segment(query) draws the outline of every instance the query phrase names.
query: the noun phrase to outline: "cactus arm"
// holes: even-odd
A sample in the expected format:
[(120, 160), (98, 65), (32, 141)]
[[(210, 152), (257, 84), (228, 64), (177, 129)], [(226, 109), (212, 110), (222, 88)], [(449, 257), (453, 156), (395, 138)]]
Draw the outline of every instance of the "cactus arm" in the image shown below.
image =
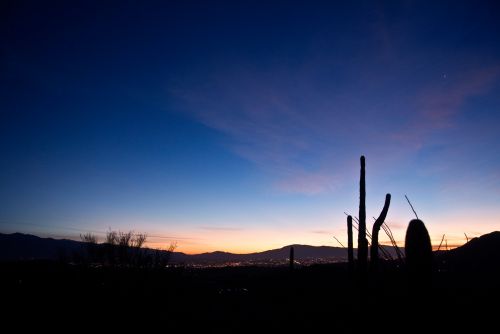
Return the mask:
[(375, 266), (378, 261), (378, 237), (381, 226), (384, 224), (388, 211), (390, 204), (391, 198), (391, 194), (386, 194), (385, 202), (382, 210), (379, 216), (376, 220), (373, 226), (372, 233), (371, 256), (371, 261)]

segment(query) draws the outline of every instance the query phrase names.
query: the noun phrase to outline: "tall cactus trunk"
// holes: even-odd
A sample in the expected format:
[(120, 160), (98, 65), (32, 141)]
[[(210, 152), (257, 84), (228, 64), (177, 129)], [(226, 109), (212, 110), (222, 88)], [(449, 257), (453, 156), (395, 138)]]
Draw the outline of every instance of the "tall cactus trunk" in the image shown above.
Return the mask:
[(366, 272), (367, 270), (368, 246), (368, 242), (366, 236), (366, 207), (365, 203), (366, 197), (365, 172), (365, 157), (361, 155), (360, 162), (361, 166), (360, 175), (360, 193), (359, 216), (358, 246), (358, 265), (359, 269), (362, 274)]
[(293, 246), (291, 247), (290, 248), (289, 262), (290, 270), (292, 270), (294, 269), (294, 248)]
[(349, 271), (352, 272), (353, 270), (354, 257), (353, 254), (353, 233), (352, 220), (352, 216), (349, 215), (347, 218), (348, 241), (348, 263)]
[(370, 251), (371, 265), (372, 269), (376, 269), (378, 265), (378, 261), (379, 257), (378, 255), (379, 245), (378, 240), (379, 232), (381, 227), (384, 223), (387, 215), (390, 204), (391, 196), (390, 194), (386, 194), (384, 206), (381, 213), (374, 223), (372, 231), (372, 242)]

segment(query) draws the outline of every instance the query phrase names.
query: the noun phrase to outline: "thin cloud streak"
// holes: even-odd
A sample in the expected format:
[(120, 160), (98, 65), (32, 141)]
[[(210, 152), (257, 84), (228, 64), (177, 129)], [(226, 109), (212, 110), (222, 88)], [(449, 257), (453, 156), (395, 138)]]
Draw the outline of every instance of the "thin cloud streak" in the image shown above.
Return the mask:
[(494, 64), (493, 66), (478, 68), (469, 71), (465, 74), (455, 76), (451, 75), (441, 79), (439, 83), (423, 89), (417, 97), (415, 103), (418, 107), (414, 117), (411, 119), (411, 123), (407, 124), (404, 131), (394, 133), (392, 137), (396, 140), (402, 141), (413, 144), (415, 148), (421, 148), (425, 143), (425, 137), (435, 131), (450, 128), (455, 126), (454, 119), (469, 98), (482, 95), (488, 93), (500, 76), (500, 66)]
[(224, 231), (229, 232), (240, 231), (244, 230), (241, 228), (231, 227), (213, 226), (199, 226), (201, 227), (197, 227), (202, 230), (213, 231)]
[[(303, 58), (302, 62), (293, 66), (279, 65), (269, 68), (248, 63), (230, 64), (221, 68), (207, 69), (203, 76), (181, 80), (169, 89), (170, 95), (190, 117), (227, 136), (226, 144), (229, 150), (252, 163), (272, 177), (272, 188), (285, 193), (302, 194), (311, 196), (336, 192), (351, 174), (345, 161), (355, 161), (361, 154), (376, 156), (381, 170), (396, 163), (410, 161), (420, 152), (433, 144), (432, 139), (436, 133), (444, 134), (455, 126), (455, 120), (470, 98), (489, 93), (499, 78), (500, 66), (496, 64), (471, 62), (466, 69), (460, 61), (450, 65), (446, 78), (433, 67), (421, 73), (417, 67), (422, 65), (420, 58), (398, 51), (402, 38), (393, 30), (388, 30), (383, 15), (375, 23), (374, 35), (366, 37), (376, 46), (383, 39), (385, 47), (375, 48), (372, 57), (359, 59), (345, 70), (345, 59), (333, 57), (327, 60), (316, 55), (335, 51), (323, 48), (323, 43), (317, 43)], [(332, 75), (325, 82), (325, 71)], [(408, 76), (415, 78), (409, 83)]]
[(313, 230), (309, 232), (316, 234), (332, 235), (333, 235), (333, 232), (325, 230)]
[[(208, 92), (204, 92), (200, 89), (182, 93), (177, 89), (178, 97), (194, 111), (193, 116), (204, 124), (229, 136), (230, 140), (229, 149), (275, 177), (274, 188), (286, 192), (313, 195), (331, 191), (336, 189), (341, 178), (338, 174), (338, 165), (342, 165), (337, 158), (346, 155), (339, 149), (342, 135), (350, 135), (351, 129), (346, 129), (343, 124), (349, 122), (350, 112), (342, 108), (343, 102), (312, 92), (305, 82), (310, 82), (309, 74), (297, 73), (293, 75), (288, 74), (280, 79), (286, 82), (303, 82), (297, 87), (292, 87), (280, 81), (275, 83), (270, 77), (276, 77), (269, 73), (251, 74), (243, 72), (238, 75), (230, 74), (227, 78), (217, 80)], [(231, 89), (226, 89), (226, 82), (231, 82)], [(222, 100), (223, 106), (218, 105)]]

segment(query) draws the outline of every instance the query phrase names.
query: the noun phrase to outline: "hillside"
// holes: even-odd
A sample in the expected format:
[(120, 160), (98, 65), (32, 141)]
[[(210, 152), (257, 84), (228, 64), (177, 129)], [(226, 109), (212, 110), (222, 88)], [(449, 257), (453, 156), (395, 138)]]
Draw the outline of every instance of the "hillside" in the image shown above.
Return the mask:
[(26, 260), (37, 259), (49, 259), (54, 260), (63, 257), (69, 256), (75, 252), (80, 252), (82, 249), (82, 242), (64, 239), (42, 238), (32, 235), (19, 233), (7, 234), (0, 233), (0, 261)]
[(443, 252), (438, 255), (438, 259), (445, 263), (450, 269), (455, 270), (476, 272), (480, 270), (485, 271), (500, 270), (500, 231), (495, 231), (470, 240), (470, 241), (462, 246), (446, 252)]

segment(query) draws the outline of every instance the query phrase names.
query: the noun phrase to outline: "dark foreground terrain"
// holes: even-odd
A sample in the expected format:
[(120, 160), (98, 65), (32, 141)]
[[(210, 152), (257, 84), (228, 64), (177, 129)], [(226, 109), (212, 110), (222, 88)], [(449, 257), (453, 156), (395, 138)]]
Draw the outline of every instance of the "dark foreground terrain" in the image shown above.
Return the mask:
[(484, 332), (498, 332), (500, 313), (500, 232), (494, 232), (472, 240), (465, 245), (454, 250), (434, 253), (433, 273), (417, 277), (408, 274), (404, 266), (397, 262), (382, 262), (378, 270), (361, 277), (357, 272), (350, 274), (346, 263), (314, 265), (291, 269), (287, 267), (236, 267), (195, 269), (188, 267), (164, 268), (137, 268), (114, 266), (71, 265), (56, 261), (15, 261), (0, 263), (0, 278), (3, 326), (14, 332), (35, 328), (39, 331), (54, 330), (75, 331), (155, 331), (212, 332), (222, 331), (230, 333), (295, 330), (309, 332), (330, 332), (334, 333), (370, 331), (383, 332)]
[(1, 267), (3, 318), (20, 329), (26, 329), (34, 323), (40, 328), (99, 328), (103, 322), (115, 331), (121, 328), (154, 328), (158, 326), (167, 332), (175, 328), (186, 331), (199, 330), (228, 330), (232, 332), (291, 329), (309, 331), (349, 332), (372, 329), (394, 332), (406, 332), (414, 329), (437, 330), (475, 329), (493, 324), (496, 328), (499, 314), (500, 291), (498, 266), (468, 272), (454, 266), (452, 271), (443, 264), (433, 274), (432, 280), (427, 287), (409, 280), (403, 269), (393, 264), (385, 264), (379, 274), (369, 276), (363, 283), (355, 277), (350, 278), (345, 264), (319, 265), (290, 270), (286, 268), (233, 267), (214, 269), (192, 269), (182, 268), (168, 269), (94, 268), (39, 261), (31, 262), (3, 263)]

